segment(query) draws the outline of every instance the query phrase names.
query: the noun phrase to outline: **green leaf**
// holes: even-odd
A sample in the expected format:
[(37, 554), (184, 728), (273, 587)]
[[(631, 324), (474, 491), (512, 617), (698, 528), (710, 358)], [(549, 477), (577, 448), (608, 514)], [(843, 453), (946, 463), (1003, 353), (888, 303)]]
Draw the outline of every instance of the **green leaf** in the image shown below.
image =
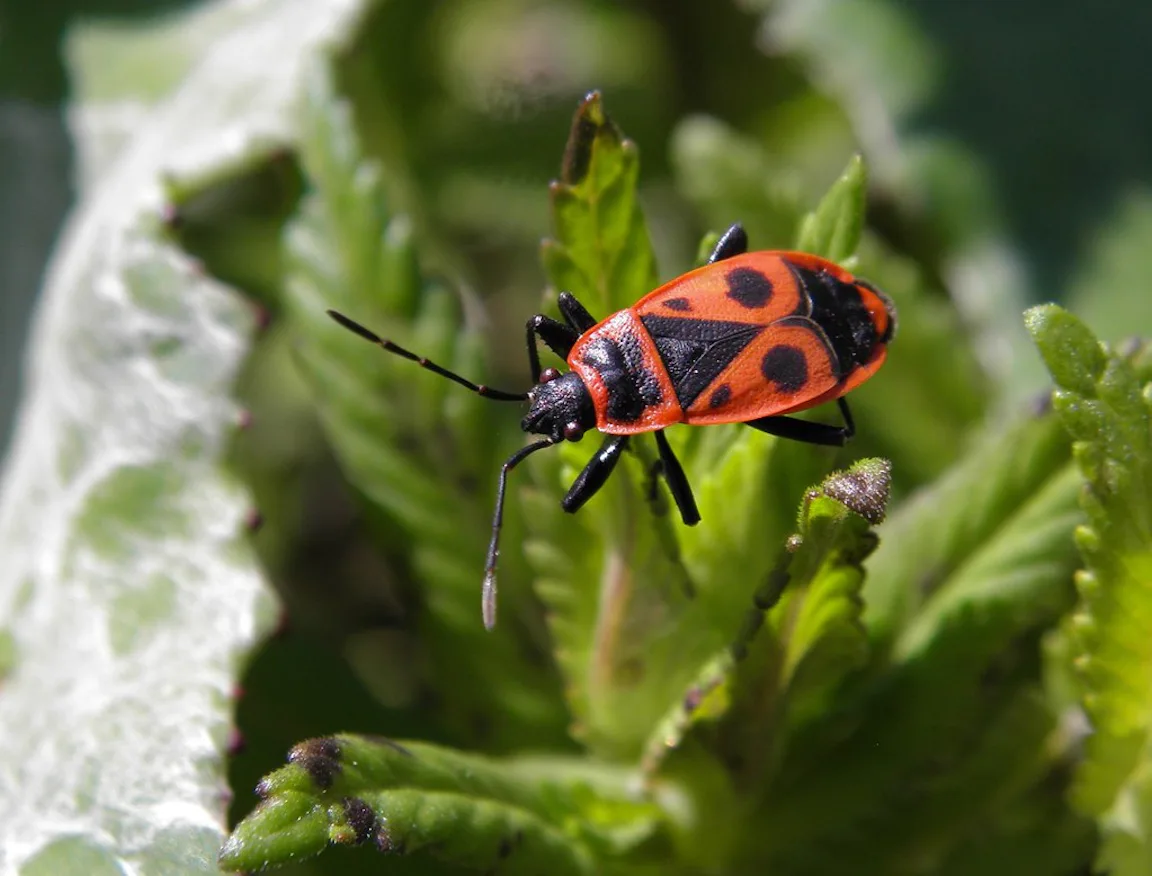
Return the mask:
[[(277, 3), (229, 9), (228, 38), (210, 42), (177, 91), (134, 120), (134, 138), (118, 159), (96, 163), (108, 172), (91, 178), (49, 272), (33, 342), (27, 399), (0, 490), (0, 592), (5, 593), (0, 618), (11, 663), (0, 702), (6, 732), (0, 771), (21, 778), (0, 788), (5, 820), (0, 832), (0, 860), (21, 873), (212, 873), (224, 815), (223, 774), (237, 672), (273, 620), (274, 606), (245, 534), (250, 501), (223, 463), (241, 414), (230, 396), (254, 327), (252, 308), (173, 245), (159, 220), (163, 176), (183, 180), (267, 162), (294, 138), (290, 108), (300, 67), (322, 41), (339, 42), (356, 4)], [(182, 44), (192, 58), (207, 24), (183, 17)], [(276, 46), (276, 65), (267, 64), (269, 46)]]
[(605, 112), (599, 92), (590, 92), (575, 113), (559, 180), (552, 183), (551, 190), (555, 239), (543, 242), (542, 257), (550, 281), (555, 290), (571, 292), (594, 315), (603, 316), (629, 306), (657, 285), (655, 259), (636, 193), (639, 169), (638, 150), (633, 142), (626, 139)]
[[(655, 503), (644, 500), (656, 456), (646, 437), (639, 437), (611, 482), (575, 519), (559, 514), (553, 493), (528, 495), (525, 503), (532, 537), (525, 548), (537, 571), (537, 591), (547, 606), (558, 661), (567, 678), (567, 694), (576, 722), (574, 731), (589, 747), (620, 757), (635, 754), (655, 717), (687, 679), (678, 675), (675, 628), (682, 623), (692, 585), (679, 560), (679, 551), (663, 492)], [(590, 309), (603, 315), (631, 304), (656, 285), (655, 261), (635, 191), (639, 168), (636, 150), (607, 116), (598, 93), (588, 94), (574, 116), (560, 180), (551, 186), (556, 239), (544, 242), (541, 254), (553, 288), (571, 291)], [(588, 450), (570, 445), (535, 466), (548, 472), (543, 482), (568, 486), (587, 459)]]
[(885, 652), (907, 630), (933, 595), (938, 592), (1024, 510), (1036, 495), (1057, 478), (1067, 478), (1069, 442), (1062, 428), (1052, 415), (1024, 418), (1001, 433), (986, 436), (940, 480), (910, 496), (882, 529), (882, 544), (868, 562), (869, 576), (864, 589), (865, 623), (874, 646)]
[[(1040, 694), (1038, 638), (1072, 604), (1070, 578), (1074, 564), (1073, 530), (1079, 519), (1076, 475), (1066, 463), (1066, 442), (1050, 418), (1017, 428), (976, 450), (936, 487), (904, 503), (880, 529), (881, 546), (866, 562), (864, 621), (873, 644), (869, 664), (816, 713), (794, 727), (770, 794), (757, 816), (766, 836), (761, 861), (788, 872), (822, 873), (846, 858), (859, 862), (861, 873), (896, 873), (910, 860), (942, 860), (978, 829), (969, 817), (1030, 794), (1048, 772), (1058, 773), (1068, 752), (1050, 746), (1057, 716)], [(888, 595), (881, 606), (869, 602), (877, 594)], [(899, 593), (898, 609), (888, 599)]]
[(822, 200), (816, 210), (806, 215), (801, 225), (797, 241), (797, 250), (818, 254), (836, 263), (846, 263), (857, 251), (864, 225), (865, 198), (867, 182), (866, 169), (862, 158), (858, 155), (853, 157), (846, 169)]
[(721, 762), (740, 765), (731, 780), (742, 794), (755, 798), (764, 793), (784, 751), (788, 728), (826, 710), (840, 680), (863, 664), (868, 649), (860, 619), (860, 588), (864, 578), (862, 563), (877, 543), (869, 527), (883, 520), (889, 494), (890, 463), (876, 459), (859, 461), (847, 470), (830, 474), (819, 487), (808, 490), (801, 505), (797, 533), (788, 539), (776, 567), (755, 595), (738, 638), (732, 646), (731, 707), (718, 726), (718, 744)]
[(300, 742), (289, 756), (290, 763), (261, 782), (261, 805), (239, 825), (220, 854), (221, 865), (228, 870), (265, 869), (316, 854), (332, 843), (371, 846), (385, 854), (428, 856), (469, 869), (513, 873), (585, 874), (603, 872), (598, 859), (622, 857), (658, 832), (662, 820), (655, 806), (632, 800), (627, 773), (560, 758), (523, 758), (498, 762), (421, 743), (339, 736)]
[(1076, 533), (1085, 566), (1075, 581), (1081, 598), (1069, 625), (1085, 710), (1093, 730), (1085, 744), (1087, 754), (1077, 773), (1073, 799), (1082, 811), (1097, 818), (1104, 837), (1098, 865), (1118, 874), (1145, 872), (1152, 857), (1152, 812), (1149, 777), (1152, 768), (1152, 644), (1152, 506), (1152, 424), (1147, 387), (1151, 371), (1146, 347), (1129, 358), (1109, 352), (1077, 318), (1051, 304), (1027, 312), (1028, 326), (1057, 385), (1053, 401), (1063, 423), (1075, 440), (1074, 456), (1087, 486), (1081, 500), (1089, 522)]
[(526, 596), (514, 555), (506, 556), (501, 572), (506, 620), (499, 635), (488, 635), (481, 622), (480, 589), (494, 491), (490, 482), (501, 455), (489, 424), (507, 411), (377, 348), (330, 320), (325, 311), (331, 307), (445, 366), (478, 378), (480, 371), (479, 339), (469, 328), (460, 326), (460, 306), (453, 292), (422, 278), (408, 220), (389, 212), (381, 168), (363, 158), (352, 122), (350, 106), (334, 94), (330, 70), (316, 64), (309, 72), (301, 119), (303, 169), (313, 189), (288, 231), (288, 293), (285, 301), (286, 321), (302, 339), (298, 361), (313, 390), (324, 429), (349, 480), (394, 526), (389, 550), (404, 558), (423, 587), (417, 626), (430, 677), (454, 678), (454, 685), (441, 693), (441, 710), (457, 739), (475, 741), (475, 726), (484, 714), (491, 744), (500, 748), (532, 738), (553, 741), (561, 737), (565, 717), (550, 666), (525, 667), (521, 661), (530, 633), (517, 619), (531, 620), (517, 604)]

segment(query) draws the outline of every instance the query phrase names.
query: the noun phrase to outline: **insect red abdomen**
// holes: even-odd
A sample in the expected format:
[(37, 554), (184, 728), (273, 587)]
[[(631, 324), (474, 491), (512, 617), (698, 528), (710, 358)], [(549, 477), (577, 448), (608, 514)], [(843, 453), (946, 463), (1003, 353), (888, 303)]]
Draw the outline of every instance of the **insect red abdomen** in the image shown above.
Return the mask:
[(893, 305), (879, 291), (830, 262), (811, 255), (787, 252), (759, 252), (737, 255), (703, 267), (675, 279), (587, 331), (570, 351), (568, 363), (587, 385), (597, 412), (597, 428), (612, 435), (652, 431), (680, 422), (695, 424), (742, 422), (799, 411), (842, 396), (871, 376), (882, 365), (895, 325)]

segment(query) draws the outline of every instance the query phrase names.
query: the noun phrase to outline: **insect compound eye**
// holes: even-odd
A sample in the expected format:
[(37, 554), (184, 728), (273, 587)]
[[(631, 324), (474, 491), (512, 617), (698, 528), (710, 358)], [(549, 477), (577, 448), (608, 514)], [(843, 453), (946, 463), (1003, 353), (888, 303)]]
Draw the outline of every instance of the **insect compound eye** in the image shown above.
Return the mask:
[(543, 370), (540, 375), (539, 382), (542, 383), (548, 383), (561, 377), (561, 374), (558, 369), (550, 367)]
[(577, 422), (571, 422), (565, 425), (563, 433), (565, 440), (573, 442), (579, 441), (584, 436), (584, 430)]

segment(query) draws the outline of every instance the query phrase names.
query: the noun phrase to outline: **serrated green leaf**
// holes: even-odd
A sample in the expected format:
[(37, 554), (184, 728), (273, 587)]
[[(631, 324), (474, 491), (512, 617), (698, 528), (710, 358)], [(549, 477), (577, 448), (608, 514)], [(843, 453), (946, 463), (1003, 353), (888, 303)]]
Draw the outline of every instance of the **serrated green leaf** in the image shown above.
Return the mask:
[[(679, 549), (662, 491), (655, 502), (645, 499), (656, 454), (646, 437), (638, 437), (609, 485), (574, 520), (559, 514), (553, 495), (531, 494), (526, 502), (532, 539), (525, 547), (537, 570), (537, 590), (547, 607), (558, 660), (567, 678), (567, 692), (577, 735), (594, 750), (620, 757), (636, 754), (652, 723), (687, 680), (675, 654), (692, 584), (680, 562)], [(628, 305), (655, 286), (655, 262), (635, 193), (638, 170), (635, 148), (606, 116), (598, 94), (587, 96), (575, 115), (563, 165), (562, 180), (551, 187), (557, 239), (544, 242), (541, 255), (552, 286), (572, 292), (587, 306), (602, 315)], [(566, 488), (587, 460), (589, 448), (564, 446), (552, 461), (538, 460), (536, 469), (548, 471), (545, 482)]]
[[(227, 39), (209, 40), (178, 91), (133, 118), (133, 140), (118, 158), (98, 161), (47, 276), (23, 415), (0, 491), (1, 625), (15, 652), (0, 703), (6, 732), (1, 771), (21, 778), (0, 788), (5, 819), (0, 831), (0, 857), (6, 869), (28, 873), (212, 873), (224, 810), (223, 772), (237, 672), (274, 618), (273, 602), (245, 535), (250, 500), (225, 468), (225, 452), (240, 417), (231, 393), (254, 327), (252, 308), (173, 245), (159, 218), (164, 179), (193, 179), (242, 165), (263, 165), (294, 139), (290, 109), (300, 68), (323, 41), (339, 43), (357, 6), (288, 2), (231, 8), (206, 29)], [(198, 55), (209, 11), (180, 19), (179, 41), (190, 58)], [(269, 46), (276, 46), (276, 65), (267, 64)], [(170, 56), (171, 70), (187, 61)]]
[(1106, 365), (1106, 355), (1099, 342), (1086, 326), (1067, 311), (1055, 305), (1043, 305), (1031, 309), (1025, 313), (1026, 326), (1033, 336), (1048, 368), (1058, 386), (1083, 395), (1095, 396), (1095, 385)]
[(543, 242), (542, 257), (549, 280), (556, 290), (573, 293), (592, 314), (601, 318), (630, 305), (657, 285), (655, 259), (636, 192), (639, 169), (638, 151), (634, 143), (626, 139), (605, 112), (600, 95), (594, 91), (583, 100), (574, 117), (560, 177), (551, 187), (555, 239)]
[(314, 189), (288, 230), (289, 278), (285, 309), (289, 324), (303, 338), (298, 359), (315, 393), (322, 423), (352, 484), (399, 526), (404, 536), (391, 547), (405, 556), (424, 588), (419, 633), (431, 673), (457, 681), (440, 699), (460, 739), (473, 739), (477, 714), (496, 716), (487, 722), (495, 745), (560, 733), (564, 718), (550, 667), (526, 668), (521, 661), (528, 632), (515, 622), (517, 597), (525, 594), (514, 554), (501, 567), (502, 599), (507, 617), (500, 636), (487, 635), (480, 618), (480, 587), (493, 498), (489, 485), (501, 458), (489, 423), (510, 412), (374, 347), (331, 321), (325, 311), (331, 307), (450, 368), (479, 377), (477, 338), (460, 327), (460, 308), (453, 294), (421, 277), (410, 228), (404, 216), (391, 216), (384, 194), (382, 170), (362, 157), (348, 105), (334, 94), (329, 71), (317, 64), (310, 72), (302, 114), (304, 170)]
[(404, 855), (426, 855), (473, 870), (499, 866), (501, 873), (602, 873), (598, 859), (622, 857), (660, 831), (661, 815), (653, 805), (635, 801), (628, 792), (628, 774), (565, 759), (541, 758), (496, 761), (424, 744), (339, 736), (307, 741), (293, 748), (288, 765), (261, 782), (262, 803), (234, 832), (221, 854), (221, 865), (228, 870), (262, 869), (285, 864), (318, 852), (331, 843), (374, 846), (381, 853)]
[[(894, 644), (884, 645), (895, 630), (880, 628), (867, 672), (855, 676), (830, 705), (796, 728), (761, 816), (774, 829), (763, 860), (790, 872), (821, 873), (847, 858), (859, 862), (862, 873), (890, 874), (925, 853), (942, 860), (966, 836), (960, 813), (983, 811), (995, 801), (1019, 796), (1046, 770), (1059, 768), (1058, 754), (1045, 747), (1056, 719), (1038, 695), (1037, 638), (1071, 604), (1072, 532), (1079, 516), (1075, 473), (1040, 441), (1067, 447), (1048, 421), (1045, 436), (1036, 435), (1037, 424), (978, 451), (943, 483), (934, 500), (924, 497), (904, 504), (880, 530), (881, 546), (867, 563), (866, 601), (870, 591), (885, 592), (895, 579), (916, 594)], [(1041, 453), (1035, 469), (1029, 469), (1030, 449)]]
[[(890, 483), (890, 465), (884, 460), (863, 460), (845, 471), (830, 474), (820, 486), (807, 491), (802, 502), (796, 535), (789, 539), (784, 561), (757, 596), (741, 639), (733, 647), (735, 662), (731, 691), (732, 707), (719, 728), (722, 761), (741, 765), (733, 780), (745, 795), (755, 798), (766, 792), (772, 774), (784, 750), (788, 724), (827, 707), (827, 700), (843, 677), (860, 666), (866, 654), (866, 641), (859, 621), (861, 606), (859, 591), (864, 577), (861, 563), (876, 545), (869, 526), (883, 519)], [(763, 616), (764, 629), (758, 630), (757, 617)]]
[(1089, 522), (1076, 535), (1085, 565), (1076, 582), (1081, 600), (1067, 630), (1074, 644), (1074, 665), (1082, 684), (1082, 703), (1094, 731), (1086, 742), (1086, 756), (1077, 773), (1073, 799), (1080, 810), (1098, 819), (1104, 838), (1098, 864), (1120, 875), (1145, 872), (1152, 857), (1152, 807), (1148, 807), (1148, 776), (1152, 771), (1152, 639), (1146, 634), (1152, 625), (1152, 419), (1146, 389), (1150, 375), (1144, 350), (1129, 359), (1106, 350), (1080, 320), (1051, 304), (1028, 312), (1028, 325), (1057, 384), (1055, 403), (1061, 419), (1076, 440), (1075, 458), (1087, 486), (1081, 501)]
[(814, 211), (806, 215), (802, 222), (797, 240), (797, 249), (816, 254), (837, 263), (845, 263), (856, 253), (863, 230), (867, 176), (863, 159), (858, 155), (852, 158), (844, 172), (831, 188)]
[(1058, 423), (1050, 416), (1024, 418), (1001, 433), (985, 437), (943, 479), (911, 496), (881, 530), (881, 546), (868, 562), (869, 576), (864, 589), (865, 611), (864, 620), (874, 646), (886, 651), (920, 612), (926, 600), (937, 591), (1025, 507), (1034, 495), (1068, 468), (1069, 441)]

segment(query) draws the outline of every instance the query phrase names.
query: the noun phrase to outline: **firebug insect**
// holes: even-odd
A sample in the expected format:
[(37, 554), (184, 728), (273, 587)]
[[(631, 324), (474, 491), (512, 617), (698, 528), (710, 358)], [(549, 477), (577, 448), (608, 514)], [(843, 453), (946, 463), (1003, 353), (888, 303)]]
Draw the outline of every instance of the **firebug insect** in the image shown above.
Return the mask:
[[(545, 438), (520, 448), (505, 461), (500, 472), (482, 593), (482, 617), (487, 628), (495, 626), (496, 572), (508, 472), (532, 453), (565, 441), (577, 441), (594, 428), (605, 435), (603, 443), (560, 502), (565, 511), (576, 512), (601, 488), (617, 464), (632, 434), (654, 432), (663, 475), (685, 525), (695, 525), (701, 519), (687, 478), (664, 435), (664, 428), (680, 423), (695, 425), (742, 423), (772, 435), (818, 445), (841, 446), (854, 435), (855, 425), (844, 395), (872, 376), (882, 365), (896, 328), (896, 309), (885, 294), (831, 262), (810, 254), (778, 251), (747, 252), (747, 236), (736, 223), (718, 241), (707, 264), (671, 281), (599, 323), (572, 294), (562, 293), (557, 301), (563, 322), (538, 313), (527, 321), (526, 336), (533, 387), (525, 393), (506, 392), (474, 383), (383, 338), (338, 312), (327, 311), (339, 324), (379, 346), (492, 400), (529, 402), (521, 429)], [(836, 426), (786, 416), (835, 399), (844, 423)], [(540, 366), (538, 339), (567, 361), (568, 373)]]

